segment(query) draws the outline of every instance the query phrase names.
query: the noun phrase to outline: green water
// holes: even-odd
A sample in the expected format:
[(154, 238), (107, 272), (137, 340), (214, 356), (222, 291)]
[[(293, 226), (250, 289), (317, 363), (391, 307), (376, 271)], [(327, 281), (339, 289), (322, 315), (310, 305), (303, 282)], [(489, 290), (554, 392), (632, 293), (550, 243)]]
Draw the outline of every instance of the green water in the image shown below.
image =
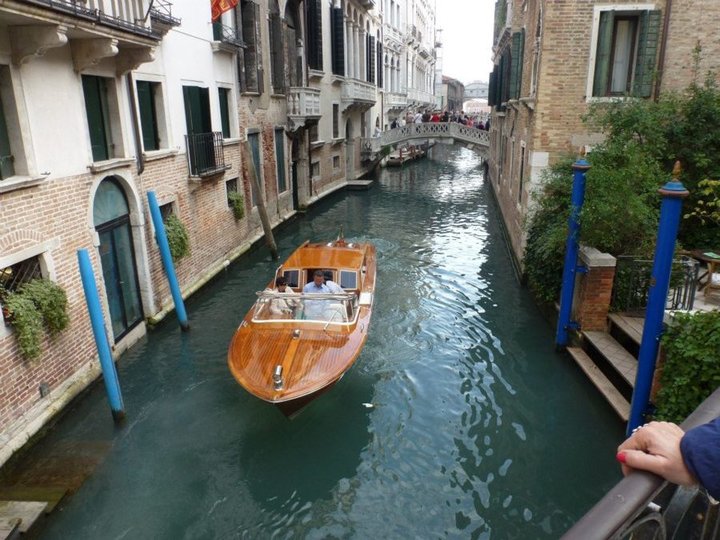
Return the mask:
[(35, 450), (36, 455), (58, 448), (93, 448), (97, 466), (81, 487), (51, 514), (40, 538), (76, 539), (199, 538), (557, 538), (620, 478), (613, 452), (624, 433), (619, 420), (567, 357), (554, 353), (553, 331), (515, 279), (500, 228), (500, 217), (475, 155), (466, 149), (436, 148), (434, 159), (384, 171), (370, 191), (338, 193), (275, 233), (282, 259), (304, 240), (331, 240), (342, 223), (347, 238), (375, 242), (378, 252), (378, 283), (369, 339), (356, 364), (337, 385), (290, 422), (271, 406), (253, 398), (235, 383), (226, 366), (227, 345), (237, 324), (277, 266), (261, 248), (243, 257), (186, 303), (193, 330), (183, 335), (172, 316), (120, 359), (119, 373), (128, 419), (123, 427), (114, 427), (101, 384), (81, 399)]

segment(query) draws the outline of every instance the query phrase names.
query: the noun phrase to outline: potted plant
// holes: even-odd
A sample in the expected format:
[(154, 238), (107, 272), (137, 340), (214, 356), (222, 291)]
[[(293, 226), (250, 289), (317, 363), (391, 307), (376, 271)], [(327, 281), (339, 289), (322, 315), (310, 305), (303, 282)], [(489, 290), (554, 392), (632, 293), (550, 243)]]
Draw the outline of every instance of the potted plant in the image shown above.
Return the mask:
[(239, 220), (243, 218), (245, 214), (245, 205), (244, 198), (243, 194), (237, 191), (231, 191), (227, 193), (227, 197), (236, 220)]
[(175, 214), (169, 214), (164, 221), (165, 230), (171, 254), (173, 261), (176, 261), (189, 254), (189, 239), (186, 227)]

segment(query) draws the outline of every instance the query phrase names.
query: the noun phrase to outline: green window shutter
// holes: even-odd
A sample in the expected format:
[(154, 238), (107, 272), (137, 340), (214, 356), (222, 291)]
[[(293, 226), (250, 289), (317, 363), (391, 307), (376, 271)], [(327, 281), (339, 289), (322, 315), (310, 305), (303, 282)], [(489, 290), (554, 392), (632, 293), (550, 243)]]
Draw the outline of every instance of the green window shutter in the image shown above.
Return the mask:
[(497, 101), (496, 94), (497, 96), (496, 84), (497, 86), (497, 66), (494, 66), (493, 71), (489, 74), (488, 97), (488, 105), (492, 107), (492, 106), (496, 105)]
[(342, 7), (335, 8), (331, 7), (331, 23), (332, 27), (331, 38), (332, 62), (332, 72), (337, 75), (345, 76), (344, 41), (344, 16)]
[(0, 180), (5, 179), (15, 174), (13, 162), (13, 158), (5, 118), (2, 102), (0, 97)]
[(307, 4), (308, 49), (308, 67), (312, 69), (323, 70), (322, 38), (322, 4), (321, 0), (310, 0)]
[(145, 151), (157, 150), (159, 147), (156, 113), (152, 83), (148, 81), (136, 81), (137, 91), (140, 114), (140, 120), (143, 140), (143, 144)]
[(517, 32), (512, 35), (511, 56), (511, 69), (509, 87), (509, 99), (519, 99), (520, 95), (523, 59), (524, 37), (524, 31)]
[(224, 138), (230, 138), (229, 106), (229, 90), (226, 88), (218, 88), (219, 95), (220, 113), (221, 119), (222, 133)]
[(600, 18), (593, 84), (593, 96), (605, 96), (607, 93), (611, 67), (610, 62), (612, 51), (612, 41), (614, 26), (614, 11), (605, 11), (600, 14)]
[[(262, 190), (262, 177), (260, 165), (260, 158), (259, 135), (258, 133), (248, 133), (248, 139), (251, 149), (252, 159), (255, 166), (258, 184)], [(250, 181), (251, 197), (251, 203), (253, 207), (257, 206), (257, 198), (258, 194), (255, 191), (253, 183)]]
[(286, 179), (285, 162), (284, 139), (284, 129), (275, 129), (275, 150), (277, 167), (278, 187), (278, 193), (282, 193), (287, 190)]
[(83, 75), (82, 80), (91, 145), (93, 161), (103, 161), (109, 159), (110, 153), (108, 144), (106, 124), (108, 120), (107, 115), (107, 107), (105, 95), (106, 89), (105, 80), (100, 77)]
[(640, 24), (638, 44), (638, 50), (633, 83), (633, 95), (640, 97), (650, 97), (652, 91), (653, 81), (655, 74), (656, 56), (659, 39), (661, 16), (661, 10), (646, 11), (640, 15)]
[(279, 14), (271, 13), (269, 19), (270, 52), (271, 58), (271, 65), (272, 87), (273, 92), (279, 94), (285, 92), (285, 77), (284, 54), (283, 24)]

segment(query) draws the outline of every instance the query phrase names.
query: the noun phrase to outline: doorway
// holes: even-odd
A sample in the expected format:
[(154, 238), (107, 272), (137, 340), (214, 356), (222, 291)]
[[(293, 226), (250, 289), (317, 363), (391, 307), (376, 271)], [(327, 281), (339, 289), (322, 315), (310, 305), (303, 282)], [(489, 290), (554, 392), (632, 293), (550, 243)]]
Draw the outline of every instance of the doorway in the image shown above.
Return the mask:
[(98, 186), (93, 205), (93, 215), (94, 225), (100, 239), (99, 250), (107, 300), (109, 308), (114, 341), (117, 342), (144, 319), (130, 220), (128, 201), (122, 188), (116, 177), (107, 177)]

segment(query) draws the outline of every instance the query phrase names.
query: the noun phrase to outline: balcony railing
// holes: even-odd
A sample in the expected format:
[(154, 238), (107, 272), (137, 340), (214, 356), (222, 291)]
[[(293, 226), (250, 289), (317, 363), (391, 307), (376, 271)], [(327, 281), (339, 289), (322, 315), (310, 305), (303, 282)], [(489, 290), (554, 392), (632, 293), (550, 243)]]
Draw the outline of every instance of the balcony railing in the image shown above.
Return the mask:
[(343, 85), (342, 96), (342, 101), (348, 103), (353, 103), (373, 105), (376, 101), (376, 88), (373, 84), (355, 79), (345, 78)]
[(150, 22), (145, 20), (144, 6), (145, 2), (139, 2), (127, 0), (123, 1), (99, 0), (24, 0), (29, 4), (47, 7), (55, 11), (80, 19), (147, 37), (158, 39), (159, 35), (150, 28)]
[(288, 116), (306, 118), (321, 117), (320, 104), (320, 89), (301, 87), (290, 87), (287, 94), (287, 112)]
[(213, 39), (216, 41), (237, 47), (243, 47), (244, 43), (238, 34), (236, 28), (218, 22), (214, 22), (212, 26), (213, 28)]
[(400, 32), (394, 27), (386, 23), (384, 26), (384, 35), (386, 39), (392, 40), (399, 44), (402, 44), (402, 38)]
[[(562, 540), (580, 540), (634, 538), (690, 538), (707, 539), (714, 538), (718, 525), (718, 503), (710, 500), (703, 490), (680, 488), (651, 473), (637, 471), (629, 475), (617, 484), (563, 536)], [(680, 426), (686, 431), (720, 416), (720, 389), (716, 389)]]
[[(612, 308), (616, 311), (635, 311), (644, 312), (647, 304), (652, 278), (653, 261), (630, 256), (618, 256), (612, 296)], [(692, 310), (697, 284), (699, 263), (693, 259), (685, 256), (681, 257), (673, 261), (671, 272), (670, 285), (665, 307), (669, 310)]]
[(403, 109), (407, 107), (408, 103), (408, 99), (406, 94), (402, 93), (397, 93), (389, 92), (385, 94), (385, 102), (386, 106), (392, 109)]
[(150, 16), (153, 21), (169, 27), (179, 26), (182, 20), (172, 15), (172, 3), (167, 0), (153, 0), (150, 10)]
[(407, 93), (408, 100), (416, 104), (427, 105), (433, 105), (434, 107), (435, 102), (434, 95), (428, 92), (413, 88), (408, 88)]
[(191, 177), (205, 177), (217, 174), (225, 170), (229, 169), (229, 165), (225, 165), (223, 143), (223, 137), (221, 132), (211, 132), (207, 133), (202, 133), (186, 135), (186, 141), (188, 165)]

